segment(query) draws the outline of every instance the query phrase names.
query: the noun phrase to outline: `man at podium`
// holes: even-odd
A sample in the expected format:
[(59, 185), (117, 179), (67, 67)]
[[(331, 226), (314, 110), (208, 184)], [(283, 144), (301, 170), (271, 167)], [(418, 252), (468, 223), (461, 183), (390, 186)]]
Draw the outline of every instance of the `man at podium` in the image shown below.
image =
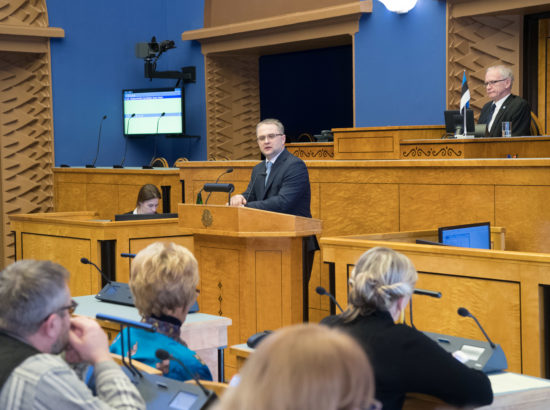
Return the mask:
[(265, 160), (255, 166), (252, 171), (251, 180), (245, 192), (231, 197), (230, 206), (245, 206), (253, 208), (305, 217), (311, 217), (310, 206), (311, 193), (307, 168), (304, 162), (290, 153), (285, 148), (286, 139), (283, 124), (277, 119), (266, 119), (257, 124), (256, 131), (258, 144), (261, 152), (265, 156)]
[[(252, 171), (250, 183), (244, 193), (235, 195), (230, 200), (230, 206), (241, 206), (311, 218), (310, 204), (311, 194), (308, 171), (304, 161), (288, 152), (285, 148), (286, 138), (283, 125), (278, 119), (265, 119), (257, 124), (256, 129), (257, 141), (261, 152), (265, 156), (265, 160), (255, 166)], [(320, 250), (317, 238), (313, 235), (304, 238), (304, 251), (306, 258), (304, 262), (305, 281), (306, 285), (310, 278), (314, 255), (315, 251)]]

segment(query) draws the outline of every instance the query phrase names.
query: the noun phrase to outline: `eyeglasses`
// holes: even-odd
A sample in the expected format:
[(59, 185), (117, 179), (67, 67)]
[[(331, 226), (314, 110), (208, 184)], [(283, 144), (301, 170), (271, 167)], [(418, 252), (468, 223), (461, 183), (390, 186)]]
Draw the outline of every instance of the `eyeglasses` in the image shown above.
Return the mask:
[(484, 82), (485, 87), (490, 86), (488, 85), (493, 85), (499, 82), (504, 81), (508, 78), (505, 78), (503, 79), (490, 81)]
[(279, 133), (280, 134), (269, 134), (256, 137), (259, 142), (264, 142), (266, 139), (270, 141), (274, 140), (276, 137), (284, 135)]
[(68, 310), (69, 314), (71, 314), (72, 315), (75, 311), (78, 305), (77, 301), (71, 300), (70, 304), (66, 306), (63, 306), (48, 314), (43, 320), (44, 321), (48, 319), (51, 315), (62, 311), (64, 310)]

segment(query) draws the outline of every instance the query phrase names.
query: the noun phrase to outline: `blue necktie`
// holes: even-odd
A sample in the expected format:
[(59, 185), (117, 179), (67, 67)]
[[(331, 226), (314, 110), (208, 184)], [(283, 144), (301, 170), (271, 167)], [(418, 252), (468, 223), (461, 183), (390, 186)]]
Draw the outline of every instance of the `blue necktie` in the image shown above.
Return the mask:
[(267, 183), (269, 176), (273, 163), (269, 161), (267, 161), (266, 164), (266, 172), (265, 181), (265, 185), (267, 185)]
[(493, 101), (489, 110), (488, 116), (488, 120), (487, 124), (491, 124), (491, 126), (489, 129), (488, 127), (489, 132), (491, 127), (492, 128), (491, 120), (492, 120), (495, 111), (496, 105)]

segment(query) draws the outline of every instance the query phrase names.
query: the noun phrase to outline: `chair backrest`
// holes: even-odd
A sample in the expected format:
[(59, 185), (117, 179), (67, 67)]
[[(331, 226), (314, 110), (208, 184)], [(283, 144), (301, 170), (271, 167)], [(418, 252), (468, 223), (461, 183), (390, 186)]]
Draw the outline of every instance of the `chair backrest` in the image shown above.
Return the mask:
[[(162, 375), (162, 374), (161, 370), (155, 368), (138, 361), (134, 360), (132, 360), (132, 365), (139, 370), (149, 374)], [(117, 364), (122, 365), (122, 361), (121, 356), (117, 354), (111, 353), (111, 356)], [(127, 358), (126, 361), (127, 363)]]
[(532, 136), (538, 136), (542, 135), (543, 129), (543, 128), (537, 116), (534, 112), (531, 112), (531, 116), (530, 131)]

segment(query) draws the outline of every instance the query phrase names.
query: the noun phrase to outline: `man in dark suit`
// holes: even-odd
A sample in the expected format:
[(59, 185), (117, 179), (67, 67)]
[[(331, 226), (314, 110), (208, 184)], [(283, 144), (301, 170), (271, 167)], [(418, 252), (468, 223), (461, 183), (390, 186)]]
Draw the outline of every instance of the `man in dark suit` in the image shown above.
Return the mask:
[(502, 137), (502, 123), (507, 121), (512, 123), (512, 136), (530, 136), (531, 111), (528, 102), (518, 96), (511, 94), (512, 85), (514, 79), (512, 71), (508, 67), (500, 65), (487, 68), (485, 79), (485, 84), (488, 96), (492, 101), (486, 104), (481, 111), (478, 124), (487, 124), (486, 137)]
[(266, 159), (253, 168), (250, 182), (246, 190), (243, 194), (232, 196), (230, 206), (243, 206), (270, 211), (290, 214), (298, 216), (311, 217), (310, 206), (311, 195), (308, 172), (304, 162), (287, 151), (284, 144), (286, 139), (283, 126), (277, 119), (265, 119), (256, 126), (258, 146)]
[[(241, 206), (311, 218), (310, 204), (311, 194), (308, 171), (304, 162), (290, 153), (285, 148), (286, 139), (282, 123), (275, 119), (266, 119), (257, 124), (256, 130), (257, 140), (260, 150), (266, 159), (253, 168), (249, 185), (243, 194), (234, 195), (230, 201), (230, 206)], [(308, 285), (311, 274), (315, 252), (320, 249), (316, 237), (314, 235), (303, 238), (303, 282), (304, 320), (307, 321), (308, 315)]]

